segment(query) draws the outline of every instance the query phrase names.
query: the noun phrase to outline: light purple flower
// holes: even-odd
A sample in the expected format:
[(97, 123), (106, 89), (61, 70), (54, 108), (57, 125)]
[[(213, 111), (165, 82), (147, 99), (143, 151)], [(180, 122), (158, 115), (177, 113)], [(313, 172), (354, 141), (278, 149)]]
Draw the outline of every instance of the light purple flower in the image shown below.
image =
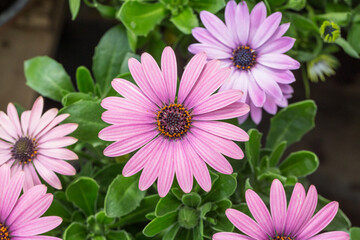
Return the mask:
[(10, 177), (11, 174), (9, 164), (5, 164), (0, 167), (0, 240), (61, 240), (60, 238), (47, 236), (43, 235), (39, 235), (47, 232), (55, 228), (61, 224), (62, 220), (60, 217), (52, 216), (41, 217), (50, 206), (53, 200), (53, 194), (46, 194), (47, 189), (45, 185), (38, 185), (31, 188), (19, 198), (25, 179), (25, 175), (23, 171), (19, 171)]
[[(289, 84), (295, 81), (294, 74), (289, 70), (298, 69), (300, 65), (297, 61), (282, 53), (284, 53), (291, 49), (295, 41), (292, 37), (282, 37), (289, 27), (289, 23), (279, 25), (282, 17), (281, 12), (276, 12), (267, 17), (266, 8), (263, 2), (258, 3), (253, 9), (250, 14), (246, 2), (242, 1), (238, 5), (232, 0), (228, 2), (225, 11), (225, 24), (216, 16), (210, 12), (204, 11), (200, 12), (200, 17), (205, 28), (194, 28), (192, 32), (194, 37), (201, 43), (190, 44), (189, 51), (194, 54), (201, 52), (205, 52), (209, 59), (217, 59), (221, 60), (223, 66), (230, 67), (232, 70), (230, 78), (226, 80), (219, 91), (230, 89), (238, 89), (244, 92), (241, 102), (249, 103), (250, 107), (250, 112), (252, 120), (257, 124), (261, 121), (262, 115), (262, 107), (270, 114), (276, 114), (278, 106), (283, 107), (288, 105), (287, 99), (291, 97), (293, 90)], [(247, 119), (248, 114), (239, 118), (240, 124)]]
[(349, 240), (349, 234), (342, 231), (335, 231), (318, 234), (321, 231), (333, 220), (338, 210), (338, 203), (334, 201), (326, 205), (313, 216), (315, 210), (317, 205), (318, 195), (315, 187), (311, 185), (306, 195), (303, 185), (298, 182), (295, 186), (288, 206), (285, 192), (283, 186), (279, 180), (275, 179), (272, 184), (270, 192), (270, 214), (266, 206), (259, 196), (252, 190), (247, 190), (245, 195), (247, 204), (252, 215), (255, 221), (245, 214), (234, 209), (226, 209), (226, 215), (231, 222), (245, 235), (236, 233), (225, 232), (217, 233), (213, 236), (213, 240), (250, 240), (252, 239), (261, 240)]
[(216, 120), (228, 119), (241, 116), (249, 112), (249, 106), (243, 103), (237, 102), (242, 97), (242, 92), (238, 90), (232, 90), (213, 94), (228, 77), (230, 72), (229, 68), (220, 68), (220, 62), (216, 60), (206, 63), (206, 54), (202, 53), (195, 55), (186, 66), (177, 91), (177, 66), (175, 54), (171, 47), (166, 47), (162, 53), (161, 70), (153, 57), (147, 53), (142, 54), (141, 63), (132, 57), (128, 63), (130, 71), (138, 86), (124, 79), (114, 79), (112, 83), (113, 88), (124, 97), (109, 97), (104, 99), (101, 104), (103, 108), (107, 109), (102, 116), (102, 120), (113, 125), (103, 129), (99, 134), (100, 138), (107, 141), (116, 141), (104, 150), (104, 156), (115, 157), (130, 153), (140, 148), (124, 167), (122, 174), (129, 177), (143, 169), (139, 182), (139, 187), (142, 191), (148, 188), (158, 179), (157, 185), (160, 196), (165, 196), (171, 187), (175, 173), (179, 184), (184, 192), (190, 192), (193, 185), (193, 176), (205, 191), (209, 191), (211, 187), (211, 178), (205, 162), (220, 173), (231, 174), (233, 170), (230, 164), (223, 155), (236, 159), (241, 159), (244, 155), (241, 149), (232, 141), (248, 141), (247, 133), (234, 125)]
[(43, 107), (43, 98), (39, 97), (35, 101), (31, 110), (22, 112), (20, 121), (15, 107), (12, 103), (8, 103), (7, 114), (0, 112), (0, 166), (5, 163), (9, 164), (13, 173), (23, 170), (25, 175), (25, 182), (23, 187), (25, 191), (33, 186), (41, 183), (36, 172), (48, 183), (55, 188), (61, 189), (61, 182), (54, 172), (66, 175), (73, 175), (77, 172), (72, 165), (63, 160), (73, 160), (78, 159), (77, 155), (73, 152), (65, 147), (73, 144), (78, 140), (72, 137), (66, 136), (74, 131), (78, 125), (74, 123), (68, 123), (56, 126), (67, 118), (70, 114), (64, 114), (57, 116), (58, 110), (54, 108), (49, 110), (42, 115)]

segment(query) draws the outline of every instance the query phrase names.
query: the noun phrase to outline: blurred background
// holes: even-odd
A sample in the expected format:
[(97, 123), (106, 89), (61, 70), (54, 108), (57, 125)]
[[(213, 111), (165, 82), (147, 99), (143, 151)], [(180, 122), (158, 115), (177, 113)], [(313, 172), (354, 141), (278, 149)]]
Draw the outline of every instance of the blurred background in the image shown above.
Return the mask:
[[(117, 24), (117, 22), (102, 18), (96, 10), (82, 6), (76, 21), (72, 21), (67, 0), (50, 1), (46, 0), (0, 0), (0, 109), (5, 112), (8, 102), (17, 102), (25, 108), (30, 108), (37, 94), (26, 85), (23, 69), (23, 62), (27, 59), (41, 55), (47, 55), (55, 59), (62, 64), (70, 76), (74, 79), (76, 68), (82, 64), (91, 70), (92, 57), (95, 47), (103, 34), (111, 27)], [(315, 129), (305, 136), (300, 143), (296, 143), (287, 150), (290, 152), (304, 149), (312, 151), (317, 154), (320, 160), (320, 168), (308, 178), (317, 188), (319, 193), (329, 199), (339, 201), (340, 207), (347, 215), (355, 226), (360, 226), (360, 82), (360, 61), (341, 52), (336, 55), (341, 65), (334, 77), (328, 78), (326, 82), (311, 83), (311, 98), (315, 100), (318, 106)], [(289, 102), (296, 102), (305, 98), (304, 90), (300, 72), (295, 72), (297, 80), (293, 85), (295, 91), (294, 96)], [(270, 116), (266, 114), (258, 129), (266, 134), (269, 124)], [(46, 108), (62, 106), (60, 104), (47, 99)]]

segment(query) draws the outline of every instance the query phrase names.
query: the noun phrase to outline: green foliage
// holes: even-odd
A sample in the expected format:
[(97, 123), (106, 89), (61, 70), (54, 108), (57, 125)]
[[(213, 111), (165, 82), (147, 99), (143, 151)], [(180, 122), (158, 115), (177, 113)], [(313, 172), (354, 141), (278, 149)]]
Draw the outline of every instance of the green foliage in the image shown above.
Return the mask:
[(314, 153), (307, 151), (298, 151), (300, 152), (291, 153), (279, 166), (279, 168), (281, 172), (284, 176), (289, 176), (304, 177), (312, 173), (317, 169), (319, 165), (319, 161), (317, 157)]
[(360, 239), (360, 228), (358, 227), (352, 227), (350, 230), (350, 238), (351, 240), (355, 240)]
[(86, 225), (85, 227), (83, 224), (76, 222), (74, 222), (69, 225), (69, 226), (65, 231), (63, 237), (64, 240), (82, 240), (86, 239), (87, 233)]
[(72, 17), (72, 20), (75, 20), (78, 14), (80, 8), (81, 2), (81, 0), (69, 0), (69, 5)]
[(172, 17), (170, 20), (179, 30), (186, 34), (191, 34), (192, 29), (198, 26), (199, 24), (199, 22), (197, 17), (194, 13), (192, 9), (189, 7), (187, 7), (181, 12), (177, 15)]

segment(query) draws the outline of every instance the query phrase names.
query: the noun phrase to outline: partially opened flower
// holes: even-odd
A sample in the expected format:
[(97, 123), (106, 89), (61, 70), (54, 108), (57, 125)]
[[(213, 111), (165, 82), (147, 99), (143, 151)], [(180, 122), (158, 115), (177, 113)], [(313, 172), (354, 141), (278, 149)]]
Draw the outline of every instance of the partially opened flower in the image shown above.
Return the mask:
[(69, 123), (57, 126), (70, 115), (64, 114), (57, 116), (58, 110), (54, 108), (49, 110), (42, 115), (43, 105), (43, 98), (39, 97), (35, 101), (31, 111), (24, 111), (21, 115), (20, 121), (15, 107), (12, 103), (8, 103), (7, 114), (0, 112), (0, 165), (6, 163), (10, 165), (13, 173), (23, 170), (25, 175), (25, 182), (23, 187), (25, 191), (33, 186), (41, 183), (36, 172), (48, 183), (55, 188), (61, 189), (61, 183), (55, 172), (65, 175), (74, 175), (76, 172), (73, 166), (63, 160), (74, 160), (78, 158), (76, 154), (65, 147), (73, 144), (78, 140), (72, 137), (66, 136), (71, 133), (77, 128), (77, 124)]
[(261, 240), (322, 240), (328, 239), (337, 240), (349, 240), (349, 234), (342, 231), (335, 231), (322, 233), (318, 234), (333, 220), (338, 210), (338, 203), (334, 201), (326, 205), (313, 216), (316, 208), (318, 197), (316, 189), (312, 184), (306, 194), (303, 186), (299, 183), (295, 185), (288, 207), (285, 191), (280, 181), (275, 179), (272, 184), (270, 192), (270, 214), (266, 206), (259, 196), (252, 190), (247, 190), (245, 195), (246, 197), (246, 202), (255, 221), (247, 215), (234, 209), (226, 209), (226, 217), (244, 234), (225, 232), (217, 233), (213, 236), (213, 240), (226, 240), (230, 239), (237, 240), (248, 240), (252, 239)]
[[(232, 0), (228, 2), (225, 11), (225, 24), (216, 16), (210, 12), (204, 11), (200, 12), (200, 17), (205, 28), (194, 28), (192, 32), (194, 37), (201, 43), (194, 43), (189, 46), (189, 51), (194, 54), (201, 52), (205, 52), (209, 59), (219, 59), (223, 65), (232, 68), (231, 77), (225, 81), (220, 90), (234, 89), (238, 89), (244, 92), (241, 101), (249, 104), (251, 109), (250, 112), (252, 118), (255, 123), (260, 123), (262, 116), (262, 107), (270, 114), (276, 114), (278, 106), (283, 107), (287, 106), (287, 100), (291, 95), (287, 94), (292, 88), (288, 85), (296, 80), (290, 70), (298, 69), (300, 65), (297, 61), (286, 55), (284, 53), (291, 49), (295, 41), (292, 37), (282, 37), (289, 27), (289, 23), (280, 25), (279, 26), (282, 16), (280, 12), (276, 12), (267, 17), (266, 7), (263, 2), (258, 3), (253, 9), (250, 14), (246, 2), (242, 1), (238, 5)], [(240, 123), (246, 120), (247, 116), (239, 118)]]
[(43, 185), (38, 185), (31, 188), (19, 198), (20, 194), (25, 178), (23, 171), (18, 171), (10, 177), (10, 168), (8, 164), (5, 164), (0, 167), (0, 240), (60, 240), (60, 238), (41, 235), (55, 228), (61, 224), (62, 220), (60, 217), (52, 216), (41, 217), (50, 206), (53, 200), (53, 194), (46, 194), (47, 188)]
[(323, 54), (322, 54), (308, 62), (307, 67), (307, 71), (309, 78), (312, 82), (318, 82), (320, 78), (321, 81), (325, 81), (325, 78), (336, 74), (335, 69), (339, 66), (339, 62), (336, 58), (331, 55)]
[(184, 192), (190, 192), (193, 184), (193, 176), (205, 191), (209, 191), (211, 187), (211, 179), (205, 162), (219, 172), (226, 174), (232, 173), (232, 167), (223, 155), (236, 159), (243, 159), (243, 151), (232, 141), (248, 141), (248, 134), (234, 125), (216, 120), (228, 119), (245, 115), (249, 110), (248, 105), (237, 102), (242, 96), (242, 92), (238, 90), (232, 90), (213, 94), (228, 77), (230, 72), (229, 68), (220, 68), (220, 62), (215, 60), (206, 63), (206, 55), (202, 53), (195, 55), (186, 66), (177, 92), (177, 65), (174, 52), (170, 47), (166, 47), (162, 53), (161, 70), (153, 57), (146, 53), (142, 54), (141, 63), (132, 57), (128, 63), (130, 71), (138, 86), (124, 79), (115, 79), (112, 83), (113, 88), (123, 97), (109, 97), (104, 99), (101, 104), (106, 110), (101, 117), (104, 121), (113, 125), (105, 128), (98, 134), (101, 139), (114, 142), (103, 151), (106, 156), (115, 157), (130, 153), (140, 148), (128, 162), (122, 172), (124, 176), (130, 176), (143, 169), (139, 182), (139, 187), (142, 191), (148, 188), (158, 179), (158, 191), (160, 196), (165, 196), (171, 187), (175, 172), (179, 184)]

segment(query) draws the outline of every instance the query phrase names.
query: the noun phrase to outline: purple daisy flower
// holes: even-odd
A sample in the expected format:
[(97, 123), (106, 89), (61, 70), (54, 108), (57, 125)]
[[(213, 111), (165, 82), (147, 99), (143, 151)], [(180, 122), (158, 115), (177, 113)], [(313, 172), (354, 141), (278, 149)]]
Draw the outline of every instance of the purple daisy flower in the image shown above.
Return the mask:
[(68, 123), (56, 126), (67, 118), (70, 114), (64, 114), (57, 116), (58, 110), (54, 108), (49, 110), (42, 115), (43, 107), (43, 97), (38, 97), (33, 105), (32, 110), (22, 112), (20, 120), (15, 106), (11, 103), (8, 104), (7, 113), (0, 111), (0, 166), (5, 163), (9, 164), (13, 173), (23, 170), (25, 175), (25, 182), (23, 186), (24, 192), (33, 186), (41, 183), (36, 171), (48, 183), (55, 188), (62, 189), (61, 182), (54, 172), (66, 175), (75, 175), (76, 171), (73, 166), (63, 160), (73, 160), (78, 159), (77, 155), (73, 152), (65, 147), (73, 144), (78, 140), (65, 135), (72, 133), (76, 129), (78, 125), (74, 123)]
[[(257, 124), (261, 121), (262, 115), (262, 107), (270, 114), (276, 114), (278, 106), (283, 107), (288, 105), (287, 99), (290, 98), (293, 91), (289, 84), (295, 81), (294, 74), (289, 70), (298, 69), (300, 66), (299, 62), (284, 54), (286, 52), (291, 49), (295, 41), (292, 37), (282, 37), (289, 27), (289, 23), (279, 25), (282, 17), (281, 12), (276, 12), (267, 17), (266, 8), (263, 2), (258, 3), (253, 9), (250, 14), (246, 2), (242, 1), (238, 5), (232, 0), (228, 2), (225, 11), (225, 24), (216, 16), (210, 12), (204, 11), (200, 12), (200, 17), (205, 28), (194, 28), (192, 34), (200, 43), (190, 44), (189, 51), (194, 54), (201, 52), (205, 52), (209, 59), (219, 59), (223, 65), (232, 69), (230, 78), (226, 80), (219, 90), (238, 89), (244, 92), (241, 102), (249, 103), (250, 107), (250, 114), (253, 121)], [(240, 124), (247, 119), (248, 114), (239, 118)]]
[(25, 175), (23, 171), (16, 172), (11, 178), (10, 168), (8, 164), (4, 164), (0, 168), (0, 240), (61, 240), (60, 238), (41, 235), (55, 228), (61, 224), (62, 220), (60, 217), (52, 216), (41, 217), (50, 206), (53, 200), (53, 194), (46, 194), (47, 189), (45, 185), (38, 185), (31, 188), (19, 198), (20, 193), (24, 183)]
[(318, 234), (321, 231), (333, 220), (338, 210), (338, 203), (334, 201), (326, 205), (313, 216), (317, 203), (318, 197), (316, 189), (312, 184), (306, 194), (303, 185), (298, 182), (295, 186), (288, 206), (285, 192), (283, 186), (279, 180), (275, 179), (272, 184), (270, 192), (270, 214), (266, 206), (259, 196), (252, 190), (247, 190), (245, 195), (247, 204), (252, 215), (256, 222), (247, 215), (234, 209), (226, 209), (226, 215), (231, 222), (245, 235), (236, 233), (226, 232), (217, 233), (213, 236), (213, 240), (249, 240), (253, 239), (260, 240), (326, 240), (330, 239), (335, 240), (349, 240), (350, 238), (348, 233), (341, 231), (335, 231)]
[(101, 104), (103, 108), (107, 109), (102, 116), (103, 121), (114, 125), (104, 128), (99, 134), (100, 138), (107, 141), (116, 141), (104, 150), (104, 156), (115, 157), (130, 153), (140, 148), (124, 167), (122, 174), (129, 177), (143, 169), (139, 182), (139, 187), (142, 191), (148, 188), (158, 179), (157, 185), (159, 194), (162, 197), (166, 195), (171, 187), (175, 173), (179, 184), (184, 192), (190, 192), (193, 185), (193, 176), (205, 191), (209, 191), (211, 187), (211, 178), (205, 162), (220, 173), (231, 174), (233, 170), (230, 164), (223, 155), (236, 159), (241, 159), (244, 155), (241, 149), (232, 141), (248, 141), (247, 133), (234, 125), (216, 120), (228, 119), (241, 116), (249, 112), (249, 106), (238, 101), (242, 96), (242, 92), (238, 90), (232, 90), (213, 94), (229, 76), (231, 70), (227, 68), (220, 68), (220, 62), (216, 60), (207, 63), (206, 53), (201, 53), (194, 56), (187, 65), (182, 76), (177, 95), (177, 66), (175, 54), (171, 47), (166, 47), (162, 53), (161, 70), (153, 57), (147, 53), (142, 54), (141, 63), (132, 57), (128, 63), (130, 71), (138, 86), (124, 79), (114, 79), (112, 83), (113, 88), (123, 97), (109, 97), (104, 99)]

